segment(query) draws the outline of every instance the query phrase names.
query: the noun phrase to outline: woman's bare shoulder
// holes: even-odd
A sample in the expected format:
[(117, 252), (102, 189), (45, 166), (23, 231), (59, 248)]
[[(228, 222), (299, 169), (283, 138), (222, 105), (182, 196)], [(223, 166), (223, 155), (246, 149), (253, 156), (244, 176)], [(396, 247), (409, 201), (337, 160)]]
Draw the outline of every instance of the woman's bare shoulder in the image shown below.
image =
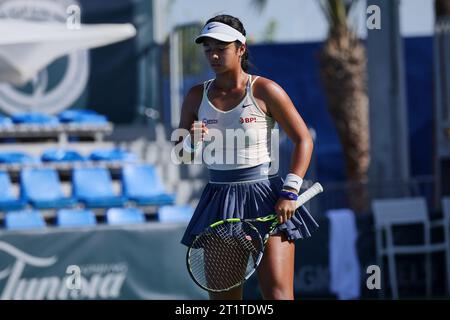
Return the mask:
[(196, 114), (201, 103), (203, 95), (203, 86), (204, 88), (203, 82), (202, 84), (198, 84), (190, 88), (184, 100), (183, 104), (183, 108), (185, 108)]
[(258, 98), (265, 100), (268, 99), (272, 99), (276, 97), (277, 95), (284, 94), (285, 92), (281, 86), (273, 80), (260, 76), (255, 81), (253, 85), (253, 95)]
[(202, 84), (198, 84), (190, 88), (187, 94), (186, 93), (185, 101), (192, 102), (196, 102), (197, 100), (200, 104), (203, 94), (203, 89), (204, 87), (203, 82)]

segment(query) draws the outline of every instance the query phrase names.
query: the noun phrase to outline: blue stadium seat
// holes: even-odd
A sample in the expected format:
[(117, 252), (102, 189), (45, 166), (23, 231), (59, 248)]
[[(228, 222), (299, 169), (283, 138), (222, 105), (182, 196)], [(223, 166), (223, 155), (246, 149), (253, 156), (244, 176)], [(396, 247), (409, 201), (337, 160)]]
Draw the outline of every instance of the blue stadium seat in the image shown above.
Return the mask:
[(76, 151), (72, 150), (56, 149), (47, 149), (49, 150), (45, 150), (41, 156), (41, 160), (44, 162), (68, 162), (79, 161), (83, 161), (86, 159), (81, 154)]
[(122, 170), (122, 180), (123, 194), (129, 199), (136, 202), (139, 205), (166, 205), (173, 204), (175, 200), (175, 195), (166, 193), (165, 189), (154, 167), (150, 165), (125, 165)]
[(35, 124), (52, 125), (56, 125), (60, 124), (58, 118), (54, 116), (36, 112), (28, 112), (30, 113), (26, 113), (16, 114), (11, 117), (13, 122), (19, 124)]
[(59, 120), (63, 123), (87, 123), (102, 124), (106, 124), (108, 121), (107, 117), (96, 112), (92, 110), (84, 109), (73, 109), (69, 110), (62, 111), (58, 116)]
[(0, 128), (4, 127), (8, 127), (13, 125), (13, 123), (11, 119), (11, 118), (3, 116), (0, 116)]
[(59, 227), (75, 227), (92, 226), (96, 225), (96, 219), (94, 214), (91, 210), (73, 209), (62, 209), (57, 212), (57, 216), (56, 223)]
[(92, 151), (89, 157), (90, 160), (97, 161), (137, 161), (137, 157), (135, 154), (119, 149), (113, 149), (109, 150), (96, 150)]
[(75, 168), (73, 171), (72, 182), (73, 184), (74, 196), (90, 208), (101, 208), (117, 206), (123, 206), (126, 202), (126, 198), (121, 196), (117, 196), (114, 194), (111, 176), (108, 170), (104, 168)]
[(4, 211), (19, 210), (25, 208), (26, 202), (21, 199), (14, 198), (13, 191), (11, 181), (8, 173), (4, 171), (0, 171), (0, 211)]
[(145, 222), (145, 218), (144, 214), (140, 209), (136, 208), (111, 208), (107, 210), (106, 217), (107, 223), (111, 225), (126, 224), (141, 224)]
[(7, 212), (5, 216), (5, 228), (8, 230), (16, 230), (37, 229), (43, 229), (46, 225), (44, 220), (42, 216), (38, 211), (34, 210), (24, 210), (20, 211), (15, 211)]
[(172, 205), (174, 206), (163, 206), (158, 209), (158, 220), (162, 222), (187, 222), (191, 219), (194, 212), (194, 208), (190, 206), (178, 206)]
[(66, 198), (63, 193), (58, 174), (54, 169), (46, 168), (24, 168), (20, 174), (20, 181), (22, 193), (22, 199), (27, 200), (36, 208), (42, 209), (71, 207), (77, 203), (74, 198)]
[(0, 155), (0, 163), (7, 164), (36, 164), (40, 162), (39, 159), (36, 158), (26, 153), (22, 152), (1, 152)]

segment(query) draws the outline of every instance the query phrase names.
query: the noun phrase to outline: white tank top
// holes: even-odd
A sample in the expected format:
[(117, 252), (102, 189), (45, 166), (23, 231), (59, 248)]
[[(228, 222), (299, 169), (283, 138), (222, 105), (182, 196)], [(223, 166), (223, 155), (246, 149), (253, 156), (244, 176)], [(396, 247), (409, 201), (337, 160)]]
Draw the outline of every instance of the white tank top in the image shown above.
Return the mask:
[(252, 87), (254, 82), (258, 77), (253, 78), (250, 75), (247, 83), (245, 96), (239, 104), (228, 111), (222, 111), (215, 107), (208, 98), (208, 91), (214, 79), (204, 82), (203, 97), (198, 112), (198, 118), (205, 123), (210, 133), (205, 138), (202, 150), (203, 154), (203, 159), (209, 169), (218, 170), (231, 170), (251, 167), (271, 161), (270, 153), (271, 141), (271, 131), (276, 124), (273, 118), (265, 114), (259, 107), (252, 93)]

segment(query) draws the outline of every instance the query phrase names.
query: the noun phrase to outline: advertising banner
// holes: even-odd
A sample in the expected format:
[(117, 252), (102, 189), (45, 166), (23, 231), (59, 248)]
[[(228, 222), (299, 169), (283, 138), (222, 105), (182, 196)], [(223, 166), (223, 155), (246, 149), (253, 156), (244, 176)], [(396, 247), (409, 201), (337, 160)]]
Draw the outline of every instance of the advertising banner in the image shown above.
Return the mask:
[(42, 231), (16, 232), (0, 232), (0, 299), (31, 300), (106, 299), (205, 299), (207, 294), (194, 285), (187, 272), (184, 260), (186, 249), (179, 241), (185, 228), (185, 225), (174, 225), (150, 223), (146, 225), (120, 228), (102, 227), (69, 230), (53, 229)]

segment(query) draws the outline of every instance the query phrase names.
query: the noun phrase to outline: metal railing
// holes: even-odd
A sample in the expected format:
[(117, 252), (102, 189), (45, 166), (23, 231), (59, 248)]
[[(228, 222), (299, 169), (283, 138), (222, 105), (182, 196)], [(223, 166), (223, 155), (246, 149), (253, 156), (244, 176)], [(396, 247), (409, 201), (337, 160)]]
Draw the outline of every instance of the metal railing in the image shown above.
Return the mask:
[(350, 207), (350, 199), (355, 193), (354, 191), (358, 188), (364, 187), (367, 193), (367, 209), (365, 213), (370, 213), (370, 204), (373, 199), (392, 198), (415, 197), (424, 197), (427, 201), (430, 211), (433, 212), (438, 208), (434, 205), (435, 181), (435, 176), (420, 176), (405, 180), (400, 179), (396, 180), (386, 180), (378, 182), (370, 182), (362, 184), (358, 184), (346, 182), (323, 183), (324, 191), (316, 205), (316, 215), (324, 214), (327, 210)]

